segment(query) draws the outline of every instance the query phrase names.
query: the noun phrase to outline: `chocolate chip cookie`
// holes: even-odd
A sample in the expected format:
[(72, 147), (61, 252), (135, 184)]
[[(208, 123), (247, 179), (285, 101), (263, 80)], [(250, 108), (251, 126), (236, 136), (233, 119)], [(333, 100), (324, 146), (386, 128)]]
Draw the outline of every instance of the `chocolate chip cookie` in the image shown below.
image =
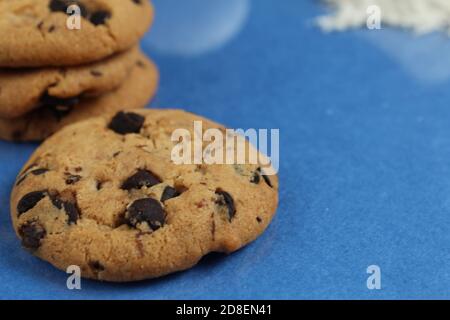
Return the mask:
[(14, 226), (23, 246), (39, 257), (64, 270), (70, 265), (80, 266), (83, 277), (111, 281), (131, 281), (157, 277), (192, 267), (205, 255), (211, 252), (232, 252), (255, 240), (268, 226), (276, 210), (278, 199), (278, 179), (275, 175), (267, 176), (259, 164), (176, 164), (171, 160), (174, 144), (171, 134), (177, 129), (185, 129), (184, 142), (194, 135), (193, 120), (202, 121), (203, 131), (215, 127), (224, 133), (224, 127), (199, 116), (178, 110), (150, 110), (121, 112), (109, 117), (97, 117), (66, 127), (45, 141), (31, 157), (18, 177), (11, 198), (11, 213)]
[(42, 105), (51, 104), (57, 101), (69, 101), (85, 97), (94, 97), (118, 88), (130, 74), (135, 64), (143, 55), (137, 47), (122, 53), (117, 54), (100, 62), (74, 67), (51, 67), (35, 69), (0, 69), (0, 118), (9, 119), (20, 117), (34, 109), (38, 108)]
[[(124, 109), (130, 109), (143, 108), (155, 94), (158, 84), (159, 74), (157, 69), (153, 62), (148, 59), (142, 54), (138, 54), (131, 65), (130, 74), (126, 77), (121, 86), (117, 89), (97, 97), (76, 96), (63, 98), (57, 98), (52, 96), (46, 95), (40, 98), (39, 107), (28, 113), (20, 117), (12, 119), (6, 119), (0, 118), (0, 138), (5, 140), (16, 141), (38, 141), (44, 139), (66, 125), (95, 116), (101, 115), (108, 112), (113, 112)], [(62, 82), (58, 92), (64, 92), (65, 88), (64, 82), (68, 85), (67, 90), (71, 92), (77, 91), (76, 86), (71, 86), (72, 81)], [(103, 78), (103, 75), (92, 76), (98, 78)]]
[[(148, 0), (1, 0), (0, 5), (0, 67), (62, 66), (78, 65), (100, 60), (115, 53), (127, 50), (135, 45), (149, 27), (153, 19), (153, 8)], [(80, 29), (69, 29), (67, 25), (69, 16), (67, 12), (68, 7), (75, 4), (80, 8)]]

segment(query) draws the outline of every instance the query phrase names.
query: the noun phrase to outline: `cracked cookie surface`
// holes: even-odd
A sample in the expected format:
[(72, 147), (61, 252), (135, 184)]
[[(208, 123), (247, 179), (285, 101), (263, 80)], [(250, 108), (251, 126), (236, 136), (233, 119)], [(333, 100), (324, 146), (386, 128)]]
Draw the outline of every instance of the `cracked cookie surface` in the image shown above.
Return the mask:
[(149, 110), (121, 111), (114, 116), (93, 118), (64, 128), (43, 143), (31, 157), (18, 177), (11, 198), (11, 214), (14, 226), (23, 246), (39, 257), (63, 270), (70, 265), (80, 265), (83, 277), (112, 281), (131, 281), (157, 277), (192, 267), (205, 255), (211, 252), (232, 252), (254, 240), (266, 229), (276, 211), (278, 199), (278, 176), (266, 176), (257, 164), (226, 165), (214, 164), (176, 164), (171, 161), (171, 154), (174, 144), (170, 138), (175, 129), (186, 129), (193, 136), (193, 120), (202, 121), (204, 131), (210, 128), (217, 128), (223, 132), (223, 127), (199, 116), (178, 110)]
[(108, 112), (113, 112), (123, 109), (130, 109), (143, 108), (155, 94), (158, 84), (159, 78), (159, 74), (155, 64), (144, 55), (139, 52), (133, 61), (129, 74), (118, 88), (97, 97), (91, 97), (47, 98), (45, 104), (20, 117), (12, 119), (8, 119), (0, 118), (0, 138), (5, 140), (16, 141), (39, 141), (44, 139), (63, 127), (69, 124), (92, 117), (101, 115)]
[[(0, 67), (19, 67), (64, 66), (84, 64), (100, 60), (115, 53), (127, 50), (135, 45), (148, 29), (153, 20), (153, 8), (148, 0), (1, 0), (0, 5)], [(68, 18), (67, 9), (71, 4), (77, 4), (81, 10), (81, 22), (79, 30), (71, 30), (66, 27)]]
[(85, 97), (94, 97), (118, 88), (129, 75), (136, 62), (143, 55), (137, 47), (122, 53), (117, 54), (102, 61), (85, 65), (65, 68), (61, 67), (51, 67), (35, 69), (0, 69), (0, 118), (11, 119), (19, 117), (53, 100), (66, 100)]

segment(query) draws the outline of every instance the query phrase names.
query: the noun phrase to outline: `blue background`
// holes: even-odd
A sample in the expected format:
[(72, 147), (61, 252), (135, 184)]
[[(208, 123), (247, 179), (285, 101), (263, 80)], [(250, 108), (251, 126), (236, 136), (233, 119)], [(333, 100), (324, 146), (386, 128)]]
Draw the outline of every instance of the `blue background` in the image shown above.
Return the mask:
[[(127, 298), (131, 299), (218, 298), (450, 298), (450, 80), (450, 41), (442, 33), (418, 38), (406, 32), (389, 30), (361, 30), (342, 33), (324, 34), (313, 25), (313, 18), (326, 10), (312, 0), (255, 1), (229, 0), (155, 1), (158, 12), (154, 29), (143, 39), (143, 48), (156, 60), (161, 72), (161, 87), (151, 106), (183, 108), (206, 116), (234, 128), (279, 128), (281, 137), (280, 202), (277, 214), (267, 232), (251, 245), (227, 257), (219, 254), (209, 256), (193, 269), (155, 280), (131, 284), (112, 284), (83, 280), (80, 292), (66, 290), (66, 275), (22, 250), (13, 232), (9, 215), (9, 193), (16, 175), (36, 145), (0, 142), (0, 298)], [(366, 268), (373, 264), (379, 265), (382, 273), (382, 290), (368, 290)]]

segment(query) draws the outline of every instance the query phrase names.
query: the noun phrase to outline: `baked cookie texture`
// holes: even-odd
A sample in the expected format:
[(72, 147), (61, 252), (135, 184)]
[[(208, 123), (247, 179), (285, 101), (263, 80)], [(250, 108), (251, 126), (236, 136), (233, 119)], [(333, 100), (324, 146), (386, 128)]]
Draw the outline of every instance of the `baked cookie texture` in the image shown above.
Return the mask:
[(19, 117), (49, 102), (60, 100), (69, 100), (84, 97), (93, 97), (118, 88), (130, 74), (131, 70), (143, 55), (137, 47), (124, 52), (117, 54), (99, 62), (67, 68), (63, 67), (53, 67), (26, 69), (0, 69), (0, 118), (11, 119)]
[(45, 141), (31, 157), (18, 177), (11, 198), (11, 213), (14, 226), (23, 246), (39, 257), (64, 270), (70, 265), (80, 265), (83, 277), (111, 281), (131, 281), (157, 277), (192, 267), (205, 255), (211, 252), (231, 253), (254, 240), (265, 230), (275, 213), (278, 200), (278, 176), (265, 176), (259, 165), (247, 164), (236, 165), (174, 164), (170, 158), (174, 144), (171, 140), (172, 132), (178, 128), (187, 129), (193, 136), (193, 120), (203, 121), (203, 129), (218, 128), (223, 131), (222, 126), (199, 116), (178, 110), (161, 110), (153, 109), (120, 112), (113, 116), (92, 118), (66, 127)]
[[(14, 141), (39, 141), (44, 139), (63, 127), (69, 124), (92, 117), (98, 116), (109, 112), (113, 112), (124, 109), (130, 109), (143, 108), (155, 94), (157, 89), (159, 78), (159, 73), (155, 64), (144, 55), (139, 53), (133, 61), (129, 75), (117, 89), (109, 92), (97, 97), (75, 97), (64, 99), (51, 99), (36, 109), (20, 117), (12, 119), (6, 119), (0, 118), (0, 138), (5, 140)], [(71, 86), (71, 80), (66, 82), (68, 86), (67, 90), (72, 92), (77, 85)], [(54, 89), (64, 93), (65, 82), (61, 83), (61, 89)], [(81, 83), (78, 88), (83, 85)]]
[[(0, 67), (22, 67), (78, 65), (100, 60), (113, 54), (133, 47), (148, 29), (153, 21), (153, 8), (148, 0), (1, 0), (0, 5)], [(81, 30), (71, 30), (67, 28), (67, 8), (73, 4), (78, 4), (81, 10)]]

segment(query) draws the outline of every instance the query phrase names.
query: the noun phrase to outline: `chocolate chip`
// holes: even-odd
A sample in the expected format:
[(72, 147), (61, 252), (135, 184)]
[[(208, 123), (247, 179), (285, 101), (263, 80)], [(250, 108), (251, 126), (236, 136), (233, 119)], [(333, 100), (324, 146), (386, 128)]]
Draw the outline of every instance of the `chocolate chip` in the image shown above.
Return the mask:
[(97, 190), (101, 190), (103, 186), (103, 182), (101, 181), (97, 181), (96, 184), (96, 188)]
[(43, 168), (38, 168), (40, 169), (36, 169), (32, 171), (31, 170), (31, 174), (35, 175), (36, 176), (41, 175), (49, 171), (49, 169)]
[(164, 189), (164, 190), (161, 197), (161, 202), (165, 202), (165, 201), (179, 196), (180, 194), (175, 188), (168, 186)]
[(269, 187), (273, 188), (272, 184), (268, 176), (266, 175), (262, 175), (263, 178), (266, 183)]
[(41, 103), (46, 106), (73, 106), (79, 103), (79, 97), (74, 97), (62, 98), (54, 97), (50, 95), (46, 92), (40, 99)]
[(62, 209), (63, 203), (64, 202), (60, 199), (58, 194), (50, 194), (50, 199), (53, 205), (54, 206), (58, 209)]
[(96, 260), (94, 261), (89, 261), (88, 266), (95, 272), (100, 272), (105, 270), (104, 266), (98, 261)]
[(108, 128), (119, 134), (139, 133), (144, 123), (145, 119), (144, 117), (138, 114), (132, 113), (126, 113), (121, 111), (114, 116)]
[(257, 172), (254, 172), (250, 179), (250, 182), (255, 184), (259, 184), (260, 180), (260, 173), (256, 171)]
[(135, 174), (130, 177), (122, 184), (121, 189), (126, 190), (136, 189), (140, 189), (145, 186), (146, 187), (151, 187), (160, 183), (162, 181), (151, 172), (147, 170), (139, 169)]
[(59, 194), (50, 194), (50, 199), (52, 203), (56, 208), (60, 210), (61, 210), (63, 207), (65, 212), (68, 217), (68, 224), (71, 224), (76, 223), (80, 216), (80, 211), (76, 203), (77, 202), (65, 201), (61, 199)]
[(234, 204), (234, 200), (230, 194), (226, 192), (221, 190), (217, 190), (216, 193), (219, 197), (216, 201), (217, 204), (222, 206), (226, 206), (228, 210), (229, 221), (231, 222), (231, 221), (235, 215), (236, 211)]
[(48, 32), (51, 33), (57, 28), (53, 25), (52, 25), (48, 28)]
[(132, 2), (134, 2), (136, 4), (140, 5), (141, 4), (141, 0), (132, 0)]
[(101, 10), (94, 12), (89, 18), (90, 22), (95, 25), (105, 24), (105, 21), (111, 17), (111, 13), (107, 11), (103, 10)]
[(165, 213), (161, 205), (157, 200), (150, 198), (143, 199), (135, 200), (127, 210), (126, 219), (128, 225), (132, 227), (137, 227), (138, 224), (143, 223), (147, 223), (150, 229), (154, 231), (158, 229), (164, 225), (165, 221)]
[(18, 216), (19, 216), (24, 213), (35, 207), (37, 203), (43, 199), (46, 195), (47, 191), (43, 190), (45, 191), (37, 191), (31, 192), (22, 197), (17, 206)]
[(257, 215), (256, 219), (258, 223), (261, 223), (262, 221), (262, 219), (258, 216)]
[(53, 12), (62, 12), (66, 13), (66, 12), (68, 5), (68, 1), (62, 0), (51, 0), (49, 3), (49, 9)]
[(83, 178), (79, 175), (71, 175), (69, 174), (65, 181), (65, 182), (67, 185), (71, 185), (76, 183), (82, 179)]
[(79, 210), (76, 204), (69, 202), (65, 202), (63, 203), (64, 209), (68, 217), (68, 224), (72, 224), (76, 223), (80, 215)]
[(46, 93), (42, 96), (40, 100), (43, 107), (49, 110), (55, 117), (58, 121), (69, 114), (72, 110), (74, 106), (80, 102), (80, 97), (61, 98), (53, 97)]
[(92, 76), (96, 77), (100, 77), (104, 74), (102, 72), (95, 70), (91, 70), (90, 73)]
[(44, 168), (41, 168), (30, 171), (29, 173), (25, 171), (25, 173), (17, 179), (16, 186), (20, 185), (28, 176), (29, 174), (30, 173), (36, 176), (41, 175), (49, 171), (49, 170)]
[(84, 5), (80, 3), (76, 0), (51, 0), (49, 3), (49, 7), (50, 11), (55, 12), (61, 12), (66, 14), (69, 15), (67, 12), (68, 7), (72, 5), (76, 5), (80, 8), (81, 16), (86, 18), (88, 13)]
[[(256, 171), (257, 174), (261, 175), (266, 184), (270, 187), (273, 188), (273, 186), (268, 176), (263, 174), (263, 172), (261, 168), (258, 168)], [(258, 182), (259, 184), (259, 179)]]
[(140, 60), (137, 60), (136, 63), (137, 66), (141, 68), (145, 68), (146, 66), (144, 62)]
[(41, 244), (41, 240), (46, 236), (46, 231), (43, 226), (39, 223), (35, 221), (29, 221), (21, 226), (18, 231), (22, 239), (22, 246), (29, 249), (34, 249), (34, 250), (39, 248)]

